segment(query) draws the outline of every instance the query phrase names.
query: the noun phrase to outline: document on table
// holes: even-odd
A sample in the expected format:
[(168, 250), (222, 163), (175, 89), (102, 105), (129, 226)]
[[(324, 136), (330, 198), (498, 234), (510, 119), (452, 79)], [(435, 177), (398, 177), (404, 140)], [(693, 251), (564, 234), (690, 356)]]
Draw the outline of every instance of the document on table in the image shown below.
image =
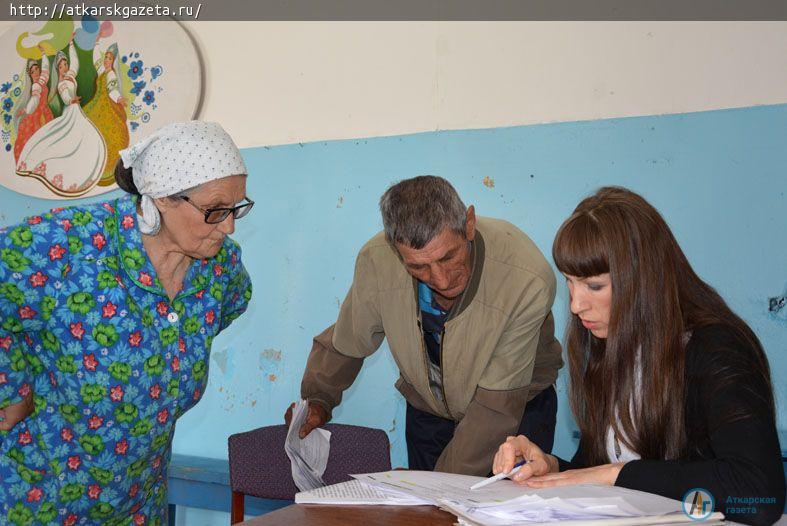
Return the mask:
[(477, 490), (469, 490), (470, 486), (484, 478), (478, 477), (437, 472), (400, 470), (386, 472), (357, 475), (352, 476), (358, 480), (376, 486), (400, 491), (429, 500), (435, 504), (446, 499), (472, 506), (494, 506), (522, 496), (524, 488), (515, 485), (509, 481), (499, 481)]
[[(695, 522), (683, 513), (654, 516), (594, 519), (555, 519), (543, 522), (534, 522), (516, 518), (498, 522), (492, 522), (477, 518), (469, 518), (448, 507), (443, 507), (444, 510), (458, 516), (457, 525), (462, 526), (520, 526), (524, 525), (531, 526), (551, 526), (559, 520), (560, 526), (684, 526)], [(702, 521), (702, 526), (729, 526), (734, 523), (725, 522), (722, 513), (717, 512)]]
[(401, 492), (382, 488), (366, 484), (357, 480), (353, 480), (323, 487), (310, 491), (296, 493), (295, 498), (295, 504), (323, 504), (346, 505), (430, 505), (432, 502)]
[(320, 428), (315, 429), (301, 440), (298, 433), (308, 414), (308, 402), (301, 399), (295, 406), (284, 445), (285, 451), (291, 462), (291, 470), (294, 483), (302, 492), (325, 486), (322, 477), (326, 468), (330, 451), (330, 432)]
[(381, 473), (354, 475), (356, 479), (367, 484), (390, 491), (395, 491), (426, 500), (447, 510), (459, 517), (462, 524), (484, 526), (506, 526), (525, 523), (538, 524), (559, 521), (578, 521), (577, 524), (685, 524), (693, 521), (682, 512), (682, 502), (661, 496), (613, 486), (583, 485), (536, 489), (518, 486), (509, 480), (502, 480), (472, 492), (469, 487), (483, 478), (443, 473), (412, 471), (391, 471)]

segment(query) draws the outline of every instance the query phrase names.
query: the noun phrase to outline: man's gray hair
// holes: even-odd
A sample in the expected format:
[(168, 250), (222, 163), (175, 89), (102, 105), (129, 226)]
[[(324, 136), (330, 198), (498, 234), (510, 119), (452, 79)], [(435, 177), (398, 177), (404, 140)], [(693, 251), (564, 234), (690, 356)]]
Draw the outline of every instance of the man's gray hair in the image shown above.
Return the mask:
[(380, 209), (382, 214), (385, 236), (388, 242), (392, 244), (400, 243), (415, 249), (421, 249), (443, 231), (445, 227), (461, 235), (466, 235), (466, 217), (467, 209), (454, 188), (447, 180), (436, 176), (426, 175), (404, 180), (390, 186), (380, 199)]

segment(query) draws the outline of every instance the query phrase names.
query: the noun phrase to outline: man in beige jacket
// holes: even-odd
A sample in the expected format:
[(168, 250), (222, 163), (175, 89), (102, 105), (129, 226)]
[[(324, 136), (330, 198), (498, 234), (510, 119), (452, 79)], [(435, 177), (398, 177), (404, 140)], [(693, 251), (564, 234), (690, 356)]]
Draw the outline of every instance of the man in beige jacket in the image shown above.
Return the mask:
[[(434, 470), (483, 476), (489, 474), (496, 447), (510, 435), (524, 434), (546, 451), (552, 451), (557, 404), (553, 383), (562, 364), (560, 345), (555, 338), (551, 312), (556, 286), (554, 272), (534, 243), (519, 229), (505, 221), (475, 216), (474, 206), (466, 207), (448, 181), (435, 176), (421, 176), (394, 184), (379, 201), (385, 229), (365, 244), (357, 258), (353, 282), (335, 323), (315, 338), (302, 383), (301, 396), (309, 401), (309, 416), (299, 432), (302, 437), (329, 420), (333, 408), (340, 403), (343, 391), (353, 383), (364, 361), (386, 338), (401, 375), (396, 386), (407, 402), (406, 437), (410, 469)], [(291, 407), (285, 417), (289, 423)]]

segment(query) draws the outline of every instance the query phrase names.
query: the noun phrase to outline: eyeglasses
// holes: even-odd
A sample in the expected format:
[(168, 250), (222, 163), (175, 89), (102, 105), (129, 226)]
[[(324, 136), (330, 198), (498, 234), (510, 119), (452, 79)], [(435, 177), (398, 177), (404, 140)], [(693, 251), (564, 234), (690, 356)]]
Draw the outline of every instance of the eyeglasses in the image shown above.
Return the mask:
[(247, 215), (254, 205), (254, 201), (244, 198), (247, 202), (238, 205), (234, 207), (203, 208), (197, 205), (186, 196), (180, 196), (181, 199), (187, 202), (196, 209), (204, 214), (204, 222), (210, 224), (217, 224), (223, 222), (231, 213), (234, 219), (239, 219)]

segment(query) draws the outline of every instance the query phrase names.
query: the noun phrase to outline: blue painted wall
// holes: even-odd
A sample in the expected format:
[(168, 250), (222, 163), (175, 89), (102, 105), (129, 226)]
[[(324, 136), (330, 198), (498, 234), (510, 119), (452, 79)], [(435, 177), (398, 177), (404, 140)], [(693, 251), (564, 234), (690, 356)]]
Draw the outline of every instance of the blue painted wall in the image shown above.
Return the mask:
[[(338, 141), (245, 149), (244, 154), (249, 168), (248, 193), (258, 204), (252, 214), (238, 223), (235, 238), (243, 245), (245, 263), (254, 280), (254, 296), (249, 311), (215, 342), (210, 367), (210, 385), (201, 403), (179, 421), (174, 447), (178, 453), (225, 457), (228, 434), (279, 422), (287, 405), (298, 397), (300, 379), (311, 344), (311, 337), (333, 322), (350, 283), (356, 251), (382, 227), (376, 201), (391, 182), (419, 174), (438, 174), (451, 180), (467, 204), (474, 204), (479, 214), (508, 219), (527, 232), (547, 255), (556, 230), (580, 199), (604, 184), (624, 185), (642, 194), (662, 212), (698, 273), (721, 292), (731, 305), (758, 333), (770, 358), (782, 434), (787, 426), (787, 307), (770, 313), (769, 299), (787, 294), (787, 104), (687, 114), (540, 125), (500, 129), (426, 133), (394, 137)], [(390, 432), (393, 465), (406, 465), (403, 401), (392, 385), (398, 373), (385, 347), (370, 359), (335, 415), (336, 421), (378, 427)], [(30, 199), (0, 188), (0, 225), (52, 206), (52, 202)], [(573, 423), (565, 398), (565, 376), (559, 380), (560, 400), (556, 452), (568, 456), (574, 452)], [(562, 282), (554, 310), (561, 336), (567, 314), (567, 292)]]

